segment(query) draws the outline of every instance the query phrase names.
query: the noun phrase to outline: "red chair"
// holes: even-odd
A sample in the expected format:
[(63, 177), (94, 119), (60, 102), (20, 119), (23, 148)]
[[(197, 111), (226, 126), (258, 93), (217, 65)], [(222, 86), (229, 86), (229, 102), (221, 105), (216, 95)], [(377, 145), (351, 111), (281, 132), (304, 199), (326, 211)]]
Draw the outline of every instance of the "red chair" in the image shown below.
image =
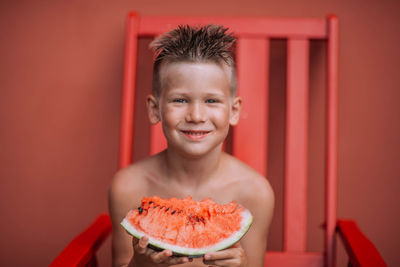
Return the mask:
[[(180, 24), (221, 24), (230, 28), (238, 38), (236, 53), (238, 80), (238, 92), (249, 105), (244, 105), (240, 124), (234, 128), (232, 140), (232, 153), (266, 176), (268, 121), (268, 60), (270, 39), (278, 38), (287, 40), (287, 90), (285, 172), (284, 222), (283, 252), (266, 252), (266, 266), (334, 266), (334, 237), (336, 230), (342, 238), (349, 257), (349, 266), (387, 266), (374, 246), (361, 232), (354, 221), (337, 220), (336, 214), (337, 206), (337, 122), (338, 114), (337, 99), (338, 85), (337, 81), (338, 67), (338, 20), (336, 16), (330, 16), (325, 19), (240, 18), (180, 17), (142, 16), (131, 12), (128, 19), (126, 41), (125, 68), (123, 90), (120, 154), (120, 169), (132, 163), (134, 108), (138, 37), (158, 35)], [(307, 212), (306, 208), (307, 158), (306, 154), (307, 142), (307, 135), (309, 52), (310, 39), (319, 39), (327, 42), (327, 59), (326, 152), (325, 247), (323, 253), (306, 251), (306, 222)], [(50, 266), (96, 266), (95, 251), (111, 230), (108, 215), (101, 215), (90, 227), (71, 242), (54, 261)], [(163, 149), (166, 145), (159, 127), (152, 127), (150, 152), (154, 153)], [(246, 140), (246, 146), (240, 145), (242, 140)], [(257, 131), (248, 131), (257, 125)]]

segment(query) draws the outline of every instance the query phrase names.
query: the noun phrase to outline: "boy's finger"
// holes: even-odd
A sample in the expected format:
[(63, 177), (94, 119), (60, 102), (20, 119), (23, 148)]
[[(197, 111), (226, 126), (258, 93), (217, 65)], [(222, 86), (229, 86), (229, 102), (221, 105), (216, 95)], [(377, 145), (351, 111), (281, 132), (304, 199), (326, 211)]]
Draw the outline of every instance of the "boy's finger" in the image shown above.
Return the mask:
[(168, 260), (168, 264), (171, 265), (176, 265), (185, 263), (193, 261), (194, 260), (192, 260), (187, 257), (180, 256), (178, 257), (170, 257)]
[(164, 250), (164, 251), (157, 253), (152, 254), (151, 257), (152, 261), (156, 263), (162, 263), (167, 260), (171, 255), (172, 257), (172, 252), (169, 250)]
[(204, 260), (208, 261), (213, 260), (218, 260), (232, 258), (234, 257), (232, 250), (228, 249), (218, 252), (208, 253), (204, 255)]
[(136, 251), (141, 254), (144, 254), (146, 251), (148, 243), (148, 238), (145, 236), (143, 236), (137, 243), (135, 247), (135, 251)]

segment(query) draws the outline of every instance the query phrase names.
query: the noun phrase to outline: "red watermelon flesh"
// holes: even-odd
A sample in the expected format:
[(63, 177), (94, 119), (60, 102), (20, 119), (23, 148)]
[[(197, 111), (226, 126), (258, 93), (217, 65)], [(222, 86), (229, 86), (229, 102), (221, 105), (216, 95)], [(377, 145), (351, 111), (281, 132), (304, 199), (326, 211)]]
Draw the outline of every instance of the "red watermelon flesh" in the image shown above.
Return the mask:
[(205, 199), (199, 202), (194, 200), (189, 196), (184, 199), (171, 198), (169, 199), (162, 199), (157, 196), (152, 197), (143, 197), (140, 208), (129, 211), (121, 223), (124, 228), (135, 237), (140, 238), (144, 235), (149, 236), (149, 243), (154, 246), (163, 249), (169, 249), (177, 254), (188, 255), (202, 255), (208, 252), (220, 250), (230, 246), (239, 240), (246, 233), (250, 226), (253, 218), (251, 214), (248, 210), (234, 202), (224, 205), (215, 204), (211, 199)]

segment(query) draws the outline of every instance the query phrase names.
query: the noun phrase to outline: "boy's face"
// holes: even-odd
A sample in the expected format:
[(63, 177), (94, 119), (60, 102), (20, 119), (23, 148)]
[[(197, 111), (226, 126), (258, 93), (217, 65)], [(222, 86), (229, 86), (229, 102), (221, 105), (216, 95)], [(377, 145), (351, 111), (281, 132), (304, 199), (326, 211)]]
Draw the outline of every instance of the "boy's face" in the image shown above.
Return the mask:
[(161, 67), (160, 73), (161, 89), (159, 97), (149, 96), (148, 101), (149, 116), (152, 123), (156, 123), (161, 120), (163, 130), (167, 140), (169, 148), (176, 150), (189, 156), (200, 156), (220, 147), (228, 133), (229, 129), (229, 125), (235, 125), (238, 121), (241, 103), (241, 99), (231, 95), (230, 85), (231, 77), (231, 73), (230, 68), (213, 63), (186, 63), (180, 62), (167, 64)]

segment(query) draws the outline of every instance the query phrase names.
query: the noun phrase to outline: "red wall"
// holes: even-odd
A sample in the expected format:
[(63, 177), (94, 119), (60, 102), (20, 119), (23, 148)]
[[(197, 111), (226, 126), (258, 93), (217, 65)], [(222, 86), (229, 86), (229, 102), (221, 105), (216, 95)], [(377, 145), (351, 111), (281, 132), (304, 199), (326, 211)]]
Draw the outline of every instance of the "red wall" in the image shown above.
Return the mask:
[[(0, 6), (0, 126), (0, 206), (2, 213), (0, 247), (1, 266), (46, 266), (72, 237), (99, 213), (107, 210), (106, 196), (108, 184), (117, 167), (120, 94), (122, 76), (125, 16), (131, 9), (146, 14), (229, 15), (264, 16), (298, 16), (321, 17), (329, 13), (338, 14), (340, 21), (340, 100), (339, 195), (339, 217), (356, 219), (362, 229), (377, 246), (390, 266), (400, 266), (400, 258), (397, 253), (400, 220), (397, 205), (400, 201), (399, 188), (400, 136), (400, 77), (398, 73), (400, 36), (400, 1), (295, 1), (291, 0), (267, 1), (204, 0), (193, 10), (194, 1), (98, 1), (1, 1)], [(308, 246), (310, 250), (322, 250), (322, 231), (318, 228), (323, 219), (323, 138), (317, 134), (323, 133), (324, 116), (322, 102), (325, 93), (321, 90), (323, 74), (317, 69), (325, 62), (322, 58), (324, 44), (315, 41), (311, 47), (311, 66), (316, 75), (311, 81), (310, 111), (310, 158), (309, 237)], [(278, 195), (277, 207), (269, 240), (269, 250), (281, 249), (283, 150), (284, 89), (284, 62), (277, 56), (285, 54), (285, 42), (277, 41), (272, 44), (271, 93), (270, 122), (272, 131), (270, 138), (269, 177)], [(339, 266), (345, 266), (343, 247), (339, 246)], [(151, 55), (141, 53), (143, 68), (150, 68), (146, 61)], [(139, 82), (143, 89), (148, 88), (148, 76), (143, 76)], [(102, 259), (109, 263), (108, 244), (102, 251)], [(142, 157), (145, 151), (139, 151), (135, 157)]]

